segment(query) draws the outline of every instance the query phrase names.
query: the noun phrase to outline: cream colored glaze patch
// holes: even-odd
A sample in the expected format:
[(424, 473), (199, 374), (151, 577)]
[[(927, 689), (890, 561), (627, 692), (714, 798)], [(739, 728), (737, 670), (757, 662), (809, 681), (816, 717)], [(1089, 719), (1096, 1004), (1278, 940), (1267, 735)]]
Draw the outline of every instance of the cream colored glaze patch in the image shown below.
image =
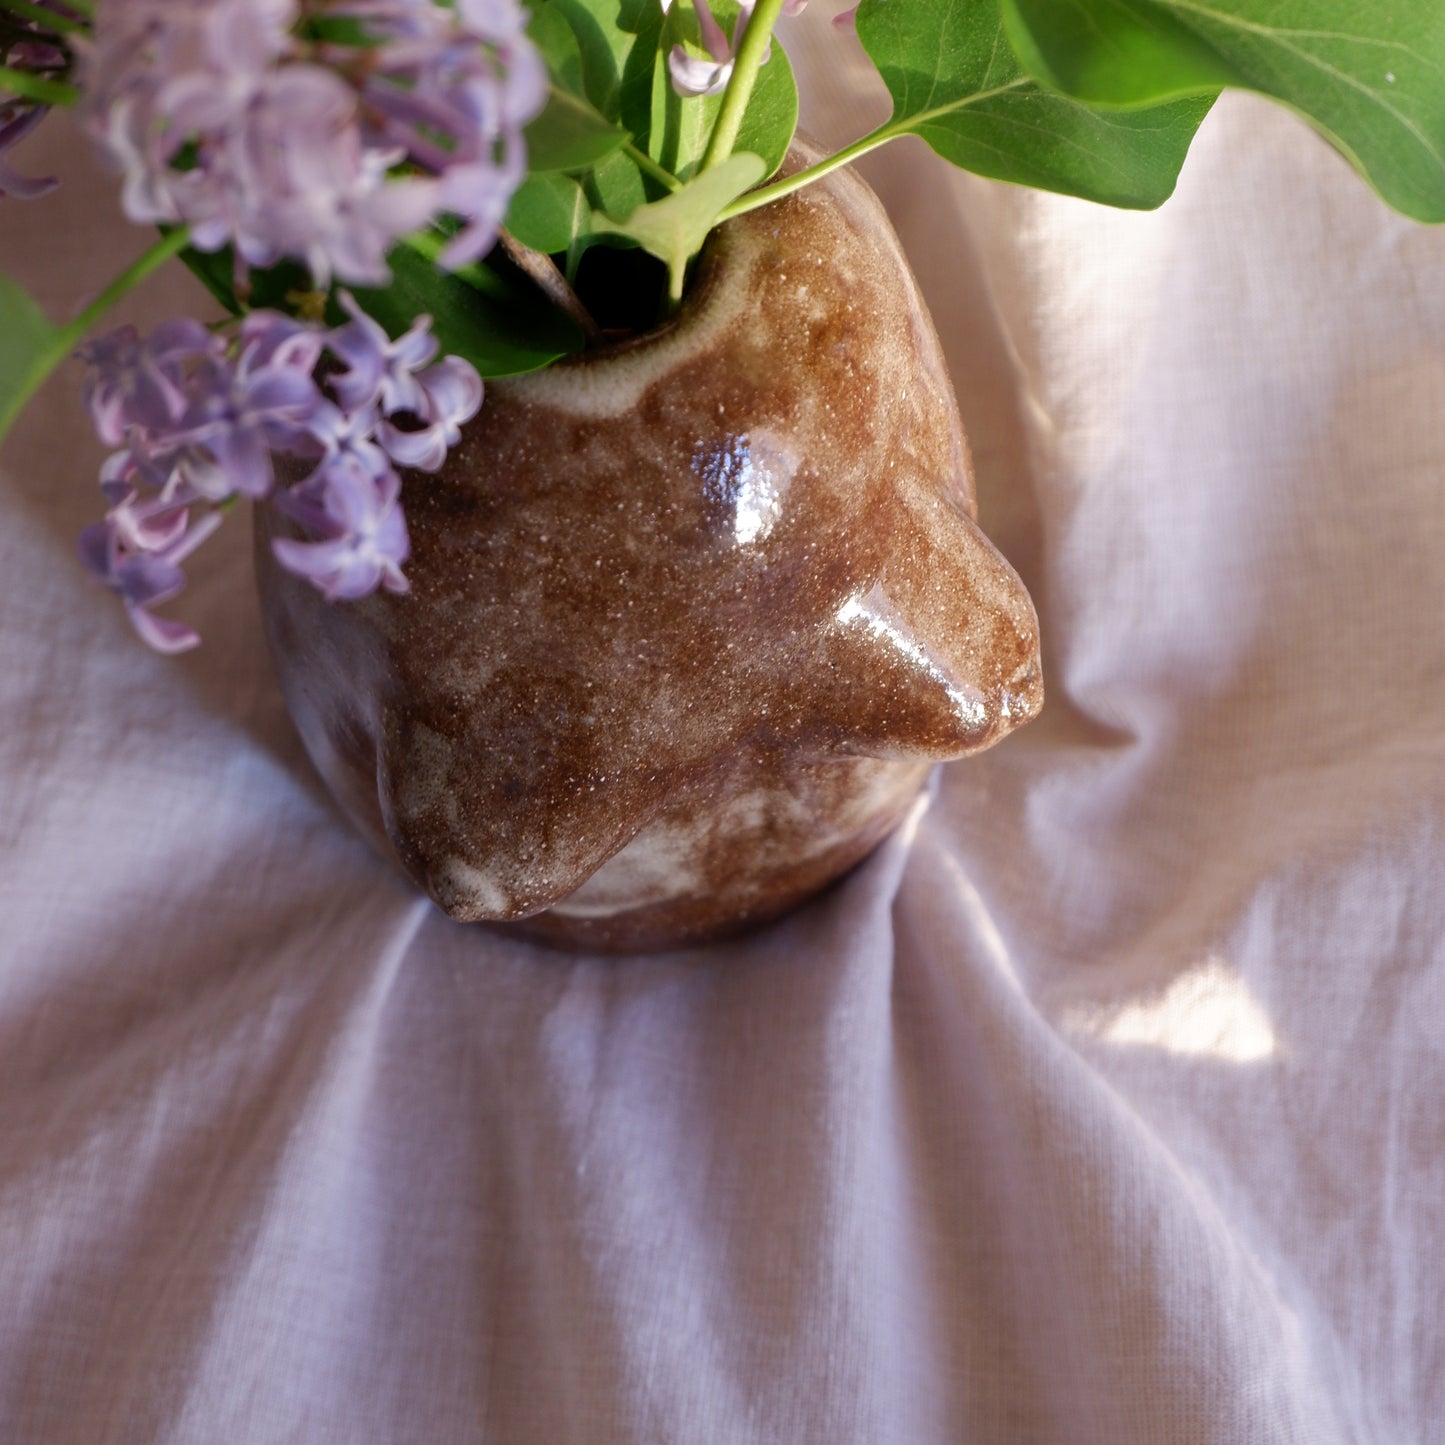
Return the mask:
[(506, 894), (498, 885), (495, 878), (457, 858), (449, 858), (442, 863), (432, 881), (439, 901), (446, 910), (462, 913), (474, 919), (502, 919), (512, 915), (513, 910)]
[(692, 825), (655, 825), (644, 830), (602, 866), (582, 886), (550, 911), (561, 916), (579, 918), (601, 918), (686, 897), (702, 885), (696, 866), (700, 839), (711, 824), (699, 822)]
[[(719, 883), (709, 877), (707, 858), (710, 847), (720, 838), (732, 839), (739, 852), (765, 863), (784, 839), (788, 862), (795, 864), (824, 855), (846, 843), (873, 820), (897, 811), (916, 793), (922, 772), (918, 765), (860, 762), (832, 766), (850, 768), (850, 785), (840, 793), (844, 801), (835, 809), (821, 809), (815, 796), (800, 796), (791, 789), (752, 788), (727, 796), (721, 807), (687, 812), (683, 819), (668, 818), (647, 827), (550, 913), (567, 918), (602, 919), (718, 893)], [(726, 883), (746, 893), (748, 874), (742, 869)]]
[(759, 323), (751, 318), (752, 286), (751, 263), (758, 250), (758, 241), (750, 232), (729, 237), (728, 264), (703, 306), (689, 311), (676, 326), (644, 344), (633, 346), (606, 358), (607, 365), (570, 366), (565, 364), (491, 385), (508, 389), (525, 401), (550, 407), (570, 418), (614, 418), (634, 410), (647, 391), (700, 351), (716, 347), (725, 334), (736, 334), (740, 327)]

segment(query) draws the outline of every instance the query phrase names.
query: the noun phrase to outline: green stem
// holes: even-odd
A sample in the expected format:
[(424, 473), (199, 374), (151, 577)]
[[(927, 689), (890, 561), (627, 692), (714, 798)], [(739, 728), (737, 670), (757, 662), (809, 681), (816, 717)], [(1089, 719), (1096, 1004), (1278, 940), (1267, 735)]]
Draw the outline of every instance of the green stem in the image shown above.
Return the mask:
[(732, 153), (760, 70), (767, 52), (774, 26), (782, 12), (783, 0), (760, 0), (745, 30), (734, 59), (733, 70), (724, 93), (722, 103), (698, 173), (705, 171), (727, 159)]
[(44, 104), (68, 106), (74, 104), (79, 97), (79, 90), (68, 83), (46, 79), (28, 72), (0, 66), (0, 90), (7, 90), (23, 98)]
[(961, 100), (901, 119), (893, 119), (835, 153), (809, 167), (742, 195), (721, 211), (718, 223), (758, 208), (795, 192), (899, 136), (913, 134), (930, 120), (957, 111), (1015, 89), (1027, 82), (1025, 77), (1020, 77), (1012, 81), (966, 97)]
[(61, 14), (25, 0), (0, 0), (0, 9), (42, 25), (53, 34), (83, 30), (87, 27), (83, 22)]
[(48, 343), (32, 360), (18, 387), (0, 407), (0, 439), (4, 438), (20, 412), (47, 378), (69, 355), (90, 330), (113, 306), (161, 265), (184, 249), (189, 242), (190, 228), (183, 226), (165, 235), (121, 273), (66, 326), (54, 330)]
[(678, 190), (682, 184), (679, 179), (644, 151), (629, 141), (623, 148), (625, 152), (641, 170), (659, 182), (670, 192)]
[(723, 209), (719, 217), (722, 222), (782, 198), (811, 184), (899, 135), (907, 132), (889, 124), (878, 129), (809, 167), (742, 195)]

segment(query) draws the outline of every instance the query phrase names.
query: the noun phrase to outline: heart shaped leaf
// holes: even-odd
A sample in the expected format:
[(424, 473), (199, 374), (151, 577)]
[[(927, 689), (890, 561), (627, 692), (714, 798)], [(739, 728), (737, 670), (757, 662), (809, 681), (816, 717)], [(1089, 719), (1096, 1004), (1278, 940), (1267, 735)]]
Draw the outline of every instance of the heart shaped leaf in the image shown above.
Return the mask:
[[(655, 76), (663, 64), (662, 40), (665, 18), (657, 0), (538, 0), (529, 33), (541, 41), (555, 83), (588, 101), (604, 118), (628, 131), (640, 146), (647, 148), (651, 128)], [(575, 57), (562, 45), (554, 24), (558, 19), (568, 27), (576, 44)]]
[(596, 222), (597, 230), (630, 239), (668, 266), (673, 300), (680, 299), (687, 263), (696, 253), (726, 206), (764, 177), (767, 166), (761, 157), (747, 152), (736, 152), (726, 160), (705, 171), (665, 198), (636, 208), (623, 222), (600, 216)]

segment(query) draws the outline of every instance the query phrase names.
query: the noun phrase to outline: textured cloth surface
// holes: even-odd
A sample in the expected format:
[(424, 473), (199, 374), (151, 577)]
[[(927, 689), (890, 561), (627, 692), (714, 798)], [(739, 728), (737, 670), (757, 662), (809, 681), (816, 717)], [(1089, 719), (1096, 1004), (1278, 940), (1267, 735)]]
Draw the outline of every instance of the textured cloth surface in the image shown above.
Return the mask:
[[(1032, 587), (1044, 628), (1049, 699), (1042, 719), (983, 758), (943, 768), (911, 824), (843, 885), (772, 929), (727, 946), (638, 960), (575, 959), (448, 923), (348, 834), (308, 768), (267, 667), (240, 518), (210, 545), (179, 608), (207, 637), (201, 651), (171, 662), (148, 655), (73, 562), (73, 534), (97, 513), (96, 459), (71, 375), (50, 386), (6, 448), (0, 485), (0, 1440), (17, 1445), (688, 1441), (836, 1445), (1420, 1442), (1445, 1439), (1445, 1140), (1441, 1027), (1445, 1012), (1445, 237), (1395, 217), (1297, 120), (1256, 100), (1228, 98), (1208, 120), (1171, 204), (1136, 216), (960, 177), (905, 144), (865, 168), (896, 216), (943, 334), (978, 466), (983, 522)], [(19, 158), (69, 172), (58, 196), (0, 216), (0, 261), (62, 315), (143, 244), (57, 122)], [(861, 128), (852, 72), (815, 76), (812, 127), (838, 137)], [(206, 302), (174, 269), (154, 278), (130, 310), (144, 321)]]

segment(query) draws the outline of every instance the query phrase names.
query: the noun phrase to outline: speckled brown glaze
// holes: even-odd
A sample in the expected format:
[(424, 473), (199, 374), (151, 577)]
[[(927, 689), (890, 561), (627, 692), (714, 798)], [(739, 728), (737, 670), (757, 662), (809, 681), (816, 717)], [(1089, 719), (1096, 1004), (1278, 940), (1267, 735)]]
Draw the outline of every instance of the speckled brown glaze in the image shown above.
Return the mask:
[(969, 459), (938, 341), (889, 224), (871, 191), (848, 172), (726, 224), (710, 243), (677, 322), (627, 346), (488, 387), (486, 404), (439, 476), (407, 475), (403, 494), (413, 545), (410, 594), (334, 606), (275, 566), (263, 531), (257, 557), (270, 640), (290, 706), (318, 769), (351, 815), (454, 919), (510, 922), (556, 944), (614, 950), (657, 948), (716, 936), (785, 911), (859, 860), (898, 822), (932, 762), (980, 750), (1035, 714), (1042, 701), (1036, 617), (1019, 579), (977, 528)]

